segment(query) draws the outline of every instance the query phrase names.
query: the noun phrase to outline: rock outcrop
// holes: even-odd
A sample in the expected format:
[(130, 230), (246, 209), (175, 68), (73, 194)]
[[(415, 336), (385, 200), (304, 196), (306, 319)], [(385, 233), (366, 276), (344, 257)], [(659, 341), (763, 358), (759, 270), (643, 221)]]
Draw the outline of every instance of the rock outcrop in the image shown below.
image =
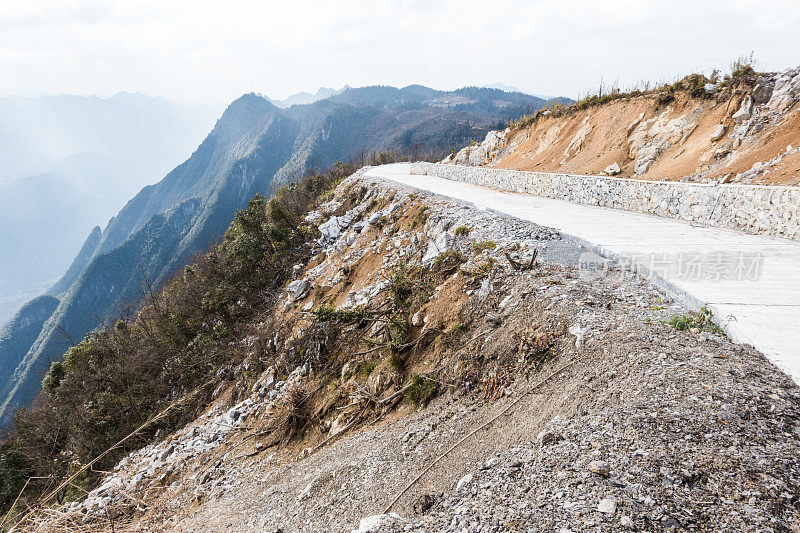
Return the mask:
[(458, 164), (466, 164), (478, 166), (485, 164), (493, 158), (506, 136), (510, 130), (508, 129), (502, 131), (489, 131), (483, 141), (477, 144), (468, 146), (462, 149), (454, 155), (448, 156), (443, 162), (447, 163), (452, 162)]

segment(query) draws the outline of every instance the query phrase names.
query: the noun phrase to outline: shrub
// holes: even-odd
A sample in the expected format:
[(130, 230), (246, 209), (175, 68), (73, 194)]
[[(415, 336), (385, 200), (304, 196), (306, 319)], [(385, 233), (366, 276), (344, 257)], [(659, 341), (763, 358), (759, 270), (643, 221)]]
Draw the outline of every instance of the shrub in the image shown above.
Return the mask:
[(423, 226), (426, 222), (428, 218), (428, 206), (421, 206), (412, 216), (409, 222), (409, 229), (413, 229), (419, 226)]
[(401, 372), (404, 366), (403, 360), (396, 354), (391, 354), (388, 360), (389, 365), (397, 372)]
[(467, 260), (463, 253), (458, 250), (447, 250), (441, 254), (434, 260), (433, 267), (438, 270), (442, 271), (449, 270), (462, 264)]
[[(193, 419), (208, 402), (221, 375), (234, 379), (232, 372), (246, 357), (237, 341), (250, 334), (247, 324), (270, 309), (292, 268), (308, 251), (300, 245), (314, 237), (315, 230), (303, 223), (304, 215), (355, 168), (338, 162), (329, 173), (310, 173), (297, 183), (279, 188), (269, 201), (257, 194), (245, 208), (238, 211), (220, 243), (197, 257), (161, 288), (146, 295), (139, 312), (87, 335), (82, 341), (68, 350), (61, 362), (53, 363), (43, 381), (43, 388), (29, 409), (18, 410), (12, 424), (13, 431), (0, 444), (0, 511), (7, 511), (27, 480), (34, 477), (24, 491), (29, 503), (78, 467), (111, 450), (76, 482), (81, 489), (90, 490), (101, 474), (128, 453)], [(113, 445), (172, 404), (168, 414), (155, 420), (119, 447)], [(290, 434), (302, 415), (296, 404), (287, 411)], [(77, 494), (76, 489), (70, 488), (55, 495), (58, 502)], [(173, 405), (174, 399), (192, 398)]]
[(495, 241), (479, 241), (474, 243), (473, 243), (471, 247), (474, 252), (478, 254), (486, 250), (491, 250), (497, 247)]
[(468, 327), (467, 325), (463, 323), (459, 323), (454, 326), (453, 329), (454, 332), (460, 335), (468, 331)]
[(418, 375), (414, 375), (410, 386), (406, 391), (405, 397), (408, 402), (415, 406), (426, 405), (438, 394), (438, 382), (429, 378)]
[(374, 361), (369, 361), (362, 363), (359, 367), (359, 372), (362, 377), (366, 379), (373, 371), (379, 364), (379, 361), (373, 360)]
[(468, 236), (471, 231), (471, 228), (465, 225), (461, 225), (455, 229), (454, 234), (456, 237), (463, 236)]
[(705, 307), (701, 307), (700, 311), (696, 313), (691, 313), (680, 315), (673, 315), (669, 320), (667, 324), (680, 331), (685, 331), (696, 328), (702, 331), (717, 333), (722, 333), (722, 329), (713, 322), (713, 315), (712, 311)]
[(656, 95), (656, 105), (660, 107), (665, 106), (674, 101), (675, 97), (675, 90), (671, 87), (667, 89), (660, 92)]
[(359, 307), (351, 309), (337, 309), (331, 306), (323, 306), (316, 309), (312, 312), (319, 322), (337, 322), (343, 324), (351, 324), (358, 323), (367, 318), (371, 315), (370, 311), (363, 307)]
[(756, 73), (755, 67), (756, 61), (754, 57), (754, 53), (751, 51), (749, 55), (743, 54), (733, 61), (730, 66), (731, 70), (731, 77), (736, 80), (740, 80), (745, 81), (755, 77)]

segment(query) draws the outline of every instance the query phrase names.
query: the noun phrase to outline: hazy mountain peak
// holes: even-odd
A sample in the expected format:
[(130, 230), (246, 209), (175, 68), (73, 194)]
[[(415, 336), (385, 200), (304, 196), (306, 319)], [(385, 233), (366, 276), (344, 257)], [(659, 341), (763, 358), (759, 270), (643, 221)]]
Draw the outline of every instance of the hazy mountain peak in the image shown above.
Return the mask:
[(516, 92), (523, 93), (525, 92), (515, 86), (511, 85), (504, 84), (504, 83), (497, 82), (487, 86), (488, 88), (499, 89), (508, 92)]
[(338, 94), (350, 88), (347, 84), (342, 89), (338, 90), (332, 88), (320, 87), (314, 94), (304, 91), (296, 93), (282, 100), (269, 100), (275, 105), (282, 108), (287, 108), (293, 105), (306, 105)]

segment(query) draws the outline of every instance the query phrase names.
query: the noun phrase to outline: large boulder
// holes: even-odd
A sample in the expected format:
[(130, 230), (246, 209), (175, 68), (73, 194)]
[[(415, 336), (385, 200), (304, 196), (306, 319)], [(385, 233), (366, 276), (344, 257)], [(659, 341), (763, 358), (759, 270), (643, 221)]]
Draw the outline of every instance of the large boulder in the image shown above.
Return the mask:
[(287, 287), (287, 291), (292, 300), (298, 300), (304, 297), (308, 293), (309, 287), (309, 283), (304, 279), (299, 279), (291, 282)]
[(500, 147), (505, 139), (509, 130), (499, 131), (493, 130), (488, 132), (485, 138), (481, 143), (465, 147), (452, 157), (450, 155), (444, 162), (448, 162), (452, 161), (457, 164), (462, 164), (476, 166), (483, 165), (491, 161), (493, 156)]
[(422, 259), (423, 263), (431, 262), (444, 253), (455, 248), (456, 244), (455, 238), (444, 230), (443, 232), (439, 233), (435, 239), (429, 242), (428, 248)]
[(337, 239), (346, 228), (352, 223), (352, 217), (348, 215), (344, 215), (339, 217), (334, 216), (318, 227), (318, 228), (321, 233), (324, 240), (328, 242), (331, 242)]
[(747, 95), (743, 100), (739, 108), (732, 117), (735, 123), (739, 125), (747, 121), (752, 117), (753, 111), (753, 102), (751, 96)]
[(800, 100), (800, 68), (786, 72), (777, 78), (770, 98), (767, 104), (770, 110), (780, 112), (784, 111), (791, 107)]

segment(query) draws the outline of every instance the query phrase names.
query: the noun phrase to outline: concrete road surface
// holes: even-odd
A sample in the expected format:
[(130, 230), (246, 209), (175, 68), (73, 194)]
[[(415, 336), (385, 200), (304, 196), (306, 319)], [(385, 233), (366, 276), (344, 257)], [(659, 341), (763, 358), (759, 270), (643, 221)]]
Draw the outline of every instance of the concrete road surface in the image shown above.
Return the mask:
[(800, 384), (800, 242), (746, 234), (732, 230), (698, 226), (676, 220), (638, 213), (585, 205), (517, 193), (503, 192), (475, 185), (430, 176), (410, 175), (410, 164), (394, 164), (371, 168), (366, 176), (380, 177), (556, 229), (577, 240), (604, 257), (625, 263), (649, 275), (679, 301), (696, 308), (705, 305), (713, 312), (716, 320), (734, 341), (752, 344)]

